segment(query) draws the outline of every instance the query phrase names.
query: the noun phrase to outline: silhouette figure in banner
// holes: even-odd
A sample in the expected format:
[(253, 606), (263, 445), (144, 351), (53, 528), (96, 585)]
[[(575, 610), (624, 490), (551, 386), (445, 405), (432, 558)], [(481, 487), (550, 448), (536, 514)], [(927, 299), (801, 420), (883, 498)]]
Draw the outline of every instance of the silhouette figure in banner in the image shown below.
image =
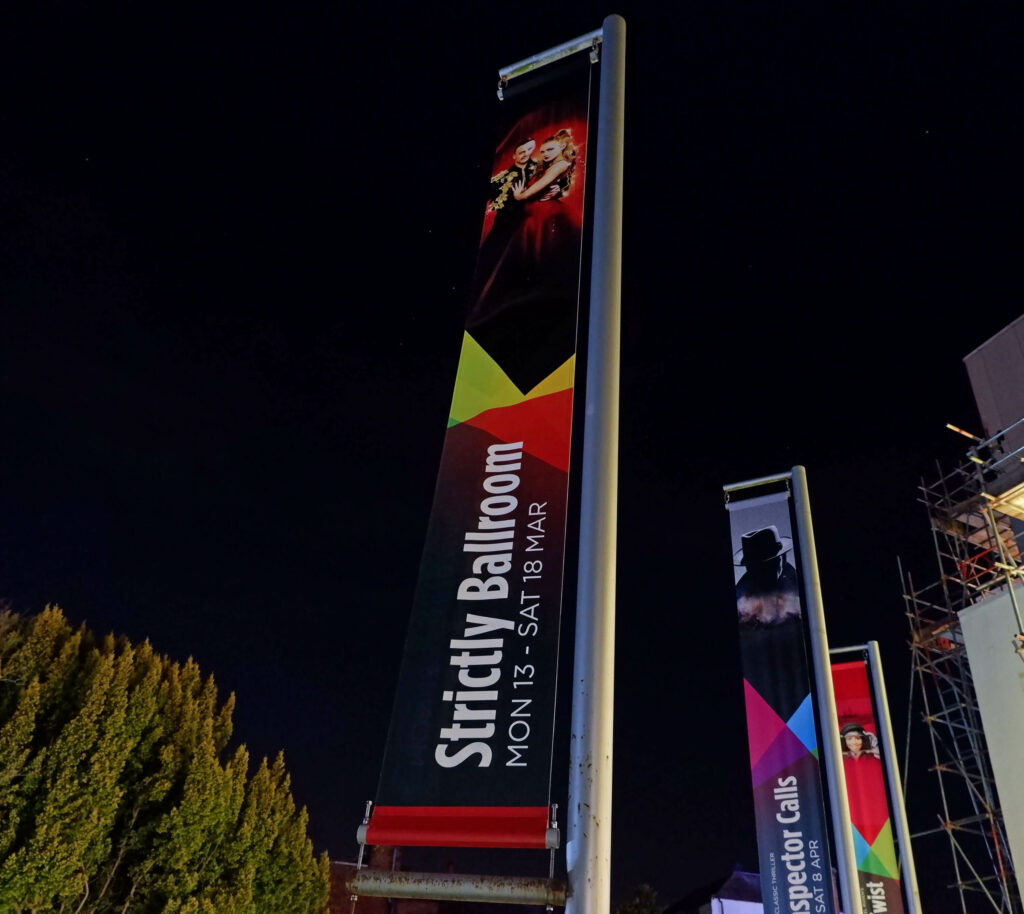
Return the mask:
[(740, 622), (748, 624), (776, 625), (801, 616), (796, 568), (786, 559), (793, 547), (792, 538), (780, 536), (776, 526), (771, 525), (742, 534), (740, 549), (734, 554), (734, 565), (746, 569), (736, 584), (737, 608)]

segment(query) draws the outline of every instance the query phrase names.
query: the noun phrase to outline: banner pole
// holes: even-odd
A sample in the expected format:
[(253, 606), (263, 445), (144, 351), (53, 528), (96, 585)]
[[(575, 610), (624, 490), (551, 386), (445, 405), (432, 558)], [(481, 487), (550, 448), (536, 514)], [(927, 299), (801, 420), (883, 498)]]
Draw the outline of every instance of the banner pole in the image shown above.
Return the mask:
[(882, 745), (884, 762), (889, 781), (890, 800), (902, 869), (902, 874), (909, 914), (921, 914), (920, 897), (900, 774), (895, 755), (894, 738), (878, 642), (870, 640), (865, 646), (867, 654), (867, 663), (878, 711), (878, 723), (884, 734)]
[(568, 796), (566, 861), (569, 890), (566, 914), (608, 914), (610, 897), (617, 498), (623, 158), (624, 134), (625, 20), (613, 14), (603, 21), (589, 333), (581, 495), (580, 535)]
[(852, 841), (852, 825), (840, 744), (835, 735), (835, 722), (838, 718), (832, 679), (823, 606), (809, 502), (805, 469), (799, 465), (792, 470), (794, 504), (799, 537), (801, 563), (804, 571), (813, 668), (817, 688), (818, 706), (822, 729), (822, 760), (825, 764), (829, 794), (843, 911), (847, 914), (863, 914), (855, 853)]

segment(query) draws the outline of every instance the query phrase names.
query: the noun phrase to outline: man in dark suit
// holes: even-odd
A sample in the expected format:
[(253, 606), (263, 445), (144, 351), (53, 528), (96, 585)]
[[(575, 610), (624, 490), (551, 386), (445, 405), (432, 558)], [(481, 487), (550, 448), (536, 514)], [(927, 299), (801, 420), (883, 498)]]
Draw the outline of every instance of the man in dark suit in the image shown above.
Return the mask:
[(537, 146), (535, 139), (528, 138), (514, 148), (512, 165), (492, 177), (490, 181), (491, 187), (491, 197), (487, 208), (494, 211), (496, 220), (503, 220), (520, 208), (521, 204), (515, 200), (513, 193), (514, 184), (521, 182), (527, 186), (536, 174), (539, 162), (531, 157)]

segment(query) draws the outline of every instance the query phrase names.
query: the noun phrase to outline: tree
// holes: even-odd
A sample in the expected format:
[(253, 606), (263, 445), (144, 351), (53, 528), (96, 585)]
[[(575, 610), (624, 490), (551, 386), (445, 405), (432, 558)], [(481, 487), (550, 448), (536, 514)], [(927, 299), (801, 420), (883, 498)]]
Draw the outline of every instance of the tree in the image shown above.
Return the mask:
[(633, 895), (630, 899), (615, 908), (615, 914), (661, 914), (664, 907), (657, 902), (657, 894), (648, 884), (642, 884), (635, 888)]
[(295, 807), (282, 755), (260, 764), (253, 775), (244, 745), (229, 753), (234, 696), (220, 704), (213, 676), (204, 678), (191, 658), (182, 665), (156, 653), (147, 642), (135, 647), (124, 638), (98, 637), (82, 627), (74, 631), (59, 608), (49, 607), (34, 618), (0, 611), (0, 914), (150, 914), (318, 914), (325, 909), (330, 869), (326, 854), (317, 859), (307, 835), (307, 811)]

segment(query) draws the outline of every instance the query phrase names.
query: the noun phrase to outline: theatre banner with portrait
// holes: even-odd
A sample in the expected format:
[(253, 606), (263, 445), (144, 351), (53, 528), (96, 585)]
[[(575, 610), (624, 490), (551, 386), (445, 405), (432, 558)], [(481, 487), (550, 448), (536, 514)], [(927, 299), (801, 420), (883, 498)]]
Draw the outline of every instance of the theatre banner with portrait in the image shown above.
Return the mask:
[[(835, 896), (819, 755), (820, 737), (817, 726), (804, 615), (803, 583), (789, 486), (782, 490), (728, 501), (732, 541), (733, 567), (747, 722), (750, 761), (763, 903), (766, 914), (835, 914)], [(754, 487), (741, 495), (761, 491)]]
[(885, 911), (889, 914), (902, 914), (904, 907), (892, 822), (872, 694), (866, 661), (832, 663), (832, 677), (836, 703), (838, 732), (841, 745), (861, 897), (865, 914)]
[(598, 66), (585, 50), (511, 81), (496, 104), (498, 124), (493, 163), (480, 191), (483, 224), (454, 391), (378, 792), (369, 826), (361, 832), (369, 844), (543, 848), (555, 842), (549, 819), (556, 680), (566, 545), (567, 513), (579, 309), (590, 267), (582, 262), (585, 245), (591, 82), (596, 107)]

